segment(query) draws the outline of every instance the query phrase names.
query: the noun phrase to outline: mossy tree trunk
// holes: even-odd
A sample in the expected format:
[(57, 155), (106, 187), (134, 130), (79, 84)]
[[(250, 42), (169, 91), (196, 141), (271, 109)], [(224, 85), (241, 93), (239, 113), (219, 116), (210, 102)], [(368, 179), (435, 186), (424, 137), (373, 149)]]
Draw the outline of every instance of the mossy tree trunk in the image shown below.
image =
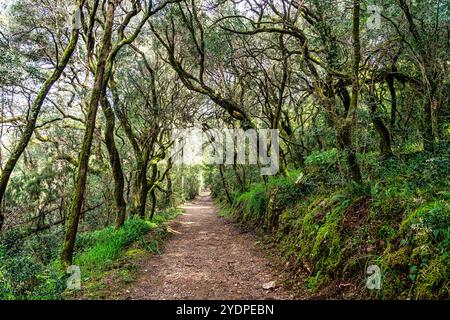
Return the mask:
[(136, 170), (137, 171), (136, 176), (134, 191), (133, 200), (134, 198), (134, 206), (133, 213), (141, 218), (145, 218), (145, 211), (147, 199), (148, 190), (147, 171), (149, 159), (150, 154), (148, 148), (147, 148), (141, 156), (142, 158), (138, 159)]
[(170, 174), (167, 174), (166, 189), (166, 191), (164, 199), (164, 205), (167, 209), (168, 208), (172, 207), (173, 203), (173, 192), (172, 179)]
[(152, 202), (151, 204), (150, 215), (150, 220), (153, 220), (156, 210), (157, 201), (156, 196), (155, 189), (153, 188), (152, 187), (149, 193), (150, 193), (150, 198)]
[(136, 162), (135, 169), (134, 179), (132, 187), (132, 215), (138, 216), (144, 219), (148, 192), (149, 188), (148, 184), (147, 175), (148, 167), (150, 159), (150, 150), (152, 147), (152, 142), (146, 142), (147, 145), (141, 146), (138, 139), (133, 130), (127, 117), (120, 109), (120, 100), (113, 74), (110, 75), (109, 84), (112, 93), (115, 107), (114, 110), (127, 137), (127, 138), (132, 146)]
[[(389, 90), (391, 97), (391, 108), (390, 121), (390, 125), (391, 131), (395, 126), (396, 122), (397, 106), (397, 93), (395, 87), (395, 80), (393, 75), (388, 75), (387, 80)], [(397, 68), (393, 65), (392, 72), (397, 72)]]
[(227, 200), (230, 205), (232, 205), (233, 202), (231, 196), (230, 197), (230, 192), (228, 188), (228, 185), (224, 176), (224, 167), (226, 167), (222, 164), (219, 164), (219, 170), (223, 186), (226, 194)]
[(383, 158), (391, 156), (393, 154), (391, 146), (391, 136), (389, 130), (381, 117), (378, 112), (375, 104), (371, 106), (371, 116), (372, 122), (379, 136), (379, 145), (380, 153)]
[(351, 125), (345, 125), (338, 129), (338, 145), (341, 152), (344, 158), (347, 163), (351, 180), (361, 185), (362, 179), (361, 172), (357, 161), (356, 154), (356, 150), (353, 146)]
[[(157, 164), (158, 163), (154, 162), (152, 163), (151, 164), (151, 176), (149, 180), (148, 178), (146, 193), (151, 195), (150, 196), (152, 202), (150, 211), (151, 209), (149, 216), (152, 220), (156, 209), (156, 195), (155, 193), (156, 181), (158, 177), (158, 169)], [(145, 218), (145, 211), (144, 209), (143, 216), (141, 217)], [(144, 207), (145, 209), (145, 204), (144, 203)]]
[(422, 131), (424, 150), (430, 152), (434, 151), (435, 139), (436, 138), (434, 129), (437, 125), (437, 119), (434, 118), (435, 114), (433, 109), (438, 109), (438, 95), (440, 79), (439, 64), (439, 60), (436, 56), (436, 48), (430, 45), (426, 37), (424, 37), (424, 33), (419, 31), (420, 24), (416, 24), (415, 22), (409, 6), (406, 0), (399, 0), (399, 4), (407, 20), (409, 32), (412, 36), (417, 49), (416, 51), (417, 59), (423, 72), (422, 86), (423, 86), (425, 94), (424, 93), (423, 120), (423, 129)]
[[(360, 1), (353, 0), (353, 30), (352, 34), (353, 42), (353, 65), (352, 92), (351, 97), (346, 88), (346, 84), (342, 81), (339, 81), (334, 89), (331, 75), (327, 75), (326, 81), (321, 80), (318, 72), (311, 61), (306, 60), (306, 65), (314, 79), (312, 84), (325, 112), (327, 122), (335, 128), (336, 132), (337, 147), (348, 165), (350, 179), (358, 184), (362, 184), (362, 178), (361, 171), (356, 156), (356, 150), (353, 146), (352, 138), (353, 132), (353, 128), (357, 123), (357, 109), (358, 105), (360, 84), (359, 83), (359, 70), (361, 58), (360, 39)], [(336, 94), (342, 101), (344, 108), (343, 112), (339, 113), (336, 107)], [(333, 66), (336, 56), (330, 56), (328, 59)], [(335, 41), (333, 38), (329, 39), (324, 35), (324, 41)], [(306, 37), (301, 39), (306, 45)]]
[(423, 140), (424, 150), (428, 152), (434, 152), (435, 136), (433, 126), (434, 119), (433, 118), (433, 104), (435, 104), (437, 100), (434, 94), (435, 88), (430, 89), (432, 92), (426, 95), (423, 110)]
[(72, 265), (73, 253), (80, 215), (84, 198), (92, 143), (95, 126), (98, 107), (102, 94), (105, 89), (105, 85), (104, 76), (106, 64), (111, 48), (112, 29), (116, 5), (116, 1), (109, 1), (106, 16), (106, 20), (98, 59), (95, 71), (94, 84), (90, 97), (86, 119), (86, 124), (81, 151), (79, 157), (77, 172), (66, 224), (66, 228), (61, 257), (62, 262), (66, 265)]
[(379, 136), (380, 145), (379, 143), (380, 153), (383, 158), (388, 157), (392, 155), (391, 140), (391, 135), (389, 130), (385, 124), (379, 110), (377, 106), (377, 99), (375, 95), (375, 85), (371, 85), (369, 89), (369, 103), (371, 118), (373, 124)]
[[(158, 169), (158, 162), (152, 163), (152, 175), (149, 183), (150, 189), (149, 188), (150, 196), (152, 201), (152, 205), (150, 213), (150, 219), (152, 220), (155, 214), (157, 205), (156, 191), (157, 189), (166, 193), (166, 197), (169, 191), (170, 190), (164, 190), (160, 187), (160, 183), (162, 183), (166, 177), (169, 181), (169, 173), (173, 166), (172, 157), (169, 157), (167, 165), (165, 170), (162, 175), (160, 173)], [(156, 158), (164, 159), (166, 154), (166, 150), (170, 147), (171, 143), (168, 146), (164, 147), (163, 152)]]
[[(105, 91), (113, 72), (113, 67), (115, 59), (118, 53), (123, 46), (131, 44), (137, 37), (148, 20), (150, 16), (156, 13), (165, 7), (169, 2), (162, 3), (154, 9), (151, 9), (152, 2), (143, 14), (139, 23), (133, 27), (133, 31), (129, 37), (125, 37), (125, 30), (134, 16), (138, 15), (142, 9), (139, 1), (133, 1), (132, 10), (126, 14), (117, 29), (117, 41), (112, 47), (112, 39), (114, 16), (116, 7), (120, 4), (120, 0), (109, 0), (105, 16), (105, 21), (103, 25), (103, 35), (97, 60), (94, 78), (94, 87), (92, 91), (88, 106), (87, 118), (81, 153), (80, 152), (79, 161), (76, 179), (67, 221), (66, 233), (61, 256), (62, 262), (69, 265), (72, 261), (73, 249), (77, 232), (80, 213), (86, 187), (87, 174), (97, 111), (101, 96)], [(88, 53), (93, 46), (92, 31), (88, 36)], [(93, 14), (90, 24), (96, 20)]]
[(119, 153), (117, 149), (114, 136), (115, 120), (115, 116), (110, 104), (104, 91), (102, 98), (101, 105), (106, 122), (105, 135), (105, 142), (109, 156), (109, 160), (114, 181), (114, 200), (117, 212), (115, 226), (119, 229), (123, 224), (126, 217), (126, 203), (124, 197), (124, 192), (125, 182)]
[(349, 167), (349, 171), (351, 179), (358, 184), (362, 184), (362, 177), (360, 168), (356, 156), (356, 150), (353, 145), (352, 139), (353, 129), (357, 122), (357, 111), (359, 100), (360, 81), (359, 76), (359, 70), (361, 58), (360, 27), (360, 0), (353, 0), (353, 28), (352, 32), (353, 46), (353, 68), (352, 91), (351, 99), (347, 116), (338, 132), (339, 136), (339, 142)]

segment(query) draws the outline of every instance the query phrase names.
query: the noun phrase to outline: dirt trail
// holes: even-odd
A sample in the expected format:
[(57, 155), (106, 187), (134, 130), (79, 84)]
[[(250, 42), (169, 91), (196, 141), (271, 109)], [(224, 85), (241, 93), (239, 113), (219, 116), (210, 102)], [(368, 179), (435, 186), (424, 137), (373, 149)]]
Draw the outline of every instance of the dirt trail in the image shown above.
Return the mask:
[(194, 201), (183, 207), (185, 213), (178, 217), (171, 223), (170, 228), (174, 234), (165, 242), (161, 255), (153, 256), (142, 262), (142, 272), (135, 284), (130, 288), (130, 299), (289, 299), (289, 294), (281, 287), (268, 290), (263, 289), (262, 284), (275, 280), (279, 280), (277, 273), (274, 269), (274, 263), (269, 260), (255, 242), (256, 238), (250, 234), (241, 232), (235, 225), (216, 215), (217, 210), (208, 194), (203, 193)]

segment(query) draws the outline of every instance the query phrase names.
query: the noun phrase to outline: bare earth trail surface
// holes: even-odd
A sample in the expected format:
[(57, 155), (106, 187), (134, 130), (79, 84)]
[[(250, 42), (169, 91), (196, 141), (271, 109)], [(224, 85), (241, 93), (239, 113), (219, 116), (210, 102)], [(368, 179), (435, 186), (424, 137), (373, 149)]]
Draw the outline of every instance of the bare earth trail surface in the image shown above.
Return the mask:
[(207, 193), (203, 193), (196, 199), (187, 205), (183, 206), (184, 213), (171, 222), (170, 229), (173, 234), (165, 243), (160, 255), (156, 255), (142, 261), (142, 271), (137, 280), (130, 289), (128, 298), (135, 299), (286, 299), (290, 298), (289, 293), (279, 286), (268, 290), (263, 288), (263, 284), (279, 280), (277, 273), (274, 267), (275, 263), (269, 260), (255, 242), (257, 239), (249, 233), (242, 233), (236, 225), (216, 215), (217, 209)]

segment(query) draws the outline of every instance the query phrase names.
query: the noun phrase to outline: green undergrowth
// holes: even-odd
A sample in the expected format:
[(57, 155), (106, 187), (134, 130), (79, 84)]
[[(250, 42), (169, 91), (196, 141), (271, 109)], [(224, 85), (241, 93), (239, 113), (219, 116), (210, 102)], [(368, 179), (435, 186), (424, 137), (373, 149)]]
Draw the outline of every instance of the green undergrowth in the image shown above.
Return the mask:
[(121, 298), (122, 288), (136, 279), (139, 270), (138, 266), (139, 260), (151, 254), (160, 254), (160, 245), (169, 234), (167, 230), (165, 222), (174, 218), (181, 212), (177, 209), (170, 209), (156, 215), (152, 221), (137, 219), (130, 219), (126, 221), (123, 227), (117, 230), (113, 226), (81, 236), (78, 249), (80, 252), (74, 260), (74, 265), (80, 266), (81, 276), (81, 291), (65, 291), (65, 298), (105, 299)]
[[(447, 149), (443, 148), (441, 152), (431, 155), (420, 153), (408, 154), (385, 160), (382, 165), (376, 157), (367, 154), (365, 159), (360, 159), (366, 167), (366, 184), (362, 186), (350, 185), (336, 179), (337, 162), (333, 161), (335, 153), (328, 151), (323, 154), (315, 153), (307, 159), (305, 169), (289, 173), (289, 177), (272, 177), (266, 182), (254, 184), (245, 192), (235, 197), (232, 207), (222, 210), (223, 214), (234, 216), (241, 224), (260, 227), (276, 243), (278, 253), (291, 267), (294, 274), (300, 271), (306, 275), (305, 285), (311, 295), (332, 297), (388, 299), (448, 299), (450, 276), (450, 187), (450, 163)], [(382, 284), (380, 290), (368, 290), (366, 286), (368, 265), (377, 265), (381, 268)]]
[[(128, 219), (121, 229), (116, 230), (113, 225), (100, 230), (80, 232), (77, 237), (73, 265), (80, 267), (81, 279), (81, 290), (66, 290), (68, 275), (64, 272), (59, 259), (59, 245), (62, 232), (43, 233), (23, 240), (11, 233), (4, 236), (0, 242), (0, 300), (64, 299), (89, 298), (113, 298), (117, 293), (110, 288), (121, 286), (133, 281), (138, 271), (137, 261), (148, 254), (159, 253), (159, 247), (161, 243), (168, 234), (166, 229), (165, 222), (177, 216), (181, 212), (177, 209), (168, 209), (156, 215), (152, 221), (133, 218)], [(42, 252), (35, 249), (46, 244), (47, 250)]]

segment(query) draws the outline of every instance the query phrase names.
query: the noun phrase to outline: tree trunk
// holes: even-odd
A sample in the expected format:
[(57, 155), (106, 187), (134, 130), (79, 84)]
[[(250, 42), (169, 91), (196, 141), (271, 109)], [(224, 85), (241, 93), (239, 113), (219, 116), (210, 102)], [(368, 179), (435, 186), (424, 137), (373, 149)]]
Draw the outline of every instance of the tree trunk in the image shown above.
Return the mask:
[(219, 170), (221, 178), (224, 188), (227, 198), (228, 203), (229, 203), (231, 206), (233, 202), (229, 192), (225, 177), (224, 176), (223, 170), (224, 166), (225, 165), (221, 164), (219, 166)]
[(380, 141), (380, 153), (383, 158), (391, 156), (393, 153), (392, 154), (391, 142), (391, 138), (389, 130), (384, 123), (380, 116), (376, 114), (376, 109), (371, 112), (372, 114), (372, 122), (375, 128), (379, 135)]
[(115, 206), (117, 211), (116, 222), (115, 224), (117, 229), (123, 225), (126, 217), (126, 203), (124, 197), (124, 176), (120, 159), (120, 156), (115, 143), (114, 133), (115, 123), (115, 117), (110, 104), (104, 92), (103, 94), (101, 106), (106, 120), (105, 137), (105, 142), (109, 156), (109, 160), (114, 181), (114, 198)]
[(147, 183), (147, 176), (146, 178), (147, 170), (147, 160), (146, 160), (148, 152), (145, 152), (144, 159), (139, 160), (137, 167), (137, 171), (134, 189), (133, 194), (134, 203), (133, 214), (143, 218), (145, 217), (145, 209), (147, 197), (148, 188)]
[(360, 87), (359, 82), (359, 68), (361, 59), (360, 28), (360, 0), (353, 0), (353, 28), (352, 32), (353, 44), (353, 71), (352, 90), (352, 94), (348, 113), (343, 125), (339, 133), (340, 143), (344, 152), (348, 165), (351, 179), (358, 184), (362, 184), (362, 177), (359, 165), (356, 156), (356, 151), (352, 143), (352, 128), (357, 122), (357, 111), (359, 100), (359, 91)]
[(286, 155), (280, 146), (279, 151), (279, 174), (280, 172), (283, 177), (288, 177), (289, 175), (288, 169), (287, 168), (287, 164)]
[(172, 207), (172, 197), (173, 191), (171, 175), (169, 174), (167, 174), (167, 181), (165, 198), (164, 203), (165, 207), (168, 208)]
[(141, 219), (145, 219), (145, 213), (147, 198), (148, 192), (148, 188), (146, 183), (141, 182), (141, 187), (139, 197), (139, 203), (138, 212), (137, 210), (138, 215)]
[[(396, 121), (397, 105), (397, 97), (395, 87), (394, 78), (392, 74), (387, 77), (387, 81), (391, 98), (391, 106), (390, 123), (390, 127), (392, 130), (395, 126)], [(393, 68), (392, 72), (396, 72), (396, 68)]]
[(392, 155), (391, 140), (391, 135), (381, 116), (377, 107), (377, 101), (375, 95), (375, 88), (371, 86), (369, 90), (369, 103), (370, 111), (372, 122), (379, 136), (380, 146), (380, 153), (382, 158), (388, 157)]
[(151, 187), (150, 196), (152, 203), (150, 214), (150, 220), (154, 220), (153, 219), (156, 209), (156, 198), (155, 189)]
[(184, 178), (183, 171), (181, 174), (181, 198), (183, 202), (185, 201), (184, 190), (185, 189), (184, 184), (185, 184), (184, 181), (185, 179)]
[(433, 125), (432, 108), (433, 98), (431, 97), (426, 97), (425, 100), (424, 108), (423, 113), (424, 111), (423, 122), (423, 140), (424, 150), (428, 152), (433, 152), (434, 150), (434, 138)]
[(148, 187), (147, 192), (149, 192), (151, 197), (152, 205), (149, 217), (151, 218), (152, 220), (156, 209), (156, 198), (155, 189), (159, 173), (158, 174), (158, 170), (157, 163), (152, 163), (151, 165), (151, 169), (152, 171), (150, 180), (148, 182)]
[(348, 165), (351, 180), (361, 185), (362, 179), (361, 172), (357, 160), (356, 155), (356, 151), (353, 147), (351, 130), (349, 126), (345, 126), (339, 130), (338, 135), (338, 142), (341, 150)]
[(73, 258), (73, 250), (75, 243), (78, 227), (79, 219), (84, 198), (91, 148), (95, 126), (97, 112), (99, 103), (102, 93), (105, 89), (106, 84), (104, 80), (104, 75), (106, 63), (111, 47), (112, 29), (115, 10), (115, 1), (108, 1), (107, 15), (102, 42), (96, 68), (94, 86), (89, 100), (86, 122), (86, 126), (84, 134), (81, 152), (79, 158), (77, 172), (71, 202), (69, 209), (65, 235), (61, 257), (62, 262), (66, 265), (71, 265)]
[(435, 117), (436, 111), (438, 108), (438, 88), (439, 86), (435, 78), (434, 80), (435, 75), (428, 69), (432, 68), (425, 63), (425, 66), (428, 70), (427, 75), (427, 79), (429, 79), (429, 85), (425, 95), (425, 100), (423, 114), (423, 140), (424, 150), (427, 152), (434, 152), (436, 134), (435, 136), (435, 126), (437, 125)]

